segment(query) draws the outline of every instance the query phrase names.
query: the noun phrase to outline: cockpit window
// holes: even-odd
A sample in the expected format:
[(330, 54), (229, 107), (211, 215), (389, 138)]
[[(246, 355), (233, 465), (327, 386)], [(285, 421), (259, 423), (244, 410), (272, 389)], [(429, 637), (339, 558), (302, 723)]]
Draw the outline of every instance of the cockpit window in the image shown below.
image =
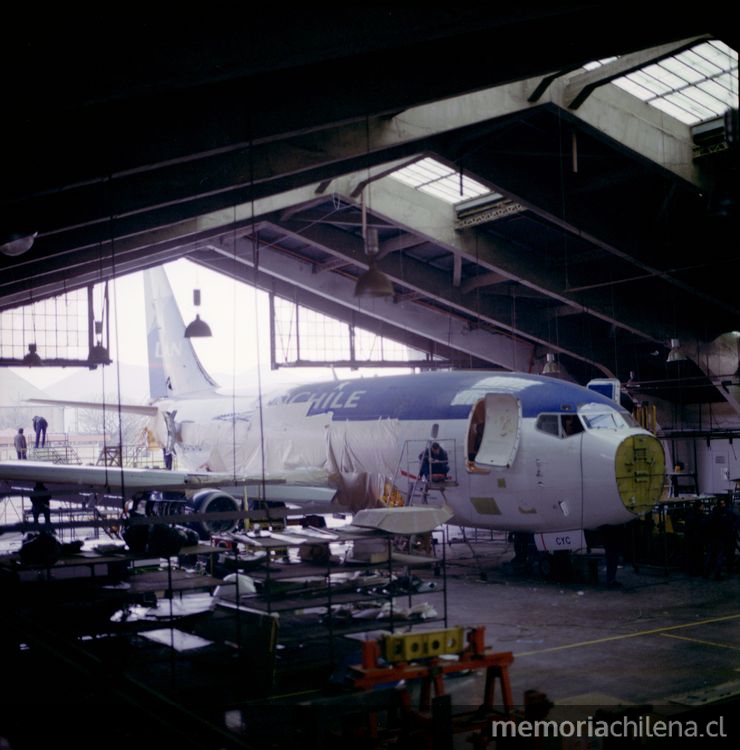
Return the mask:
[(579, 418), (576, 414), (540, 414), (537, 419), (536, 424), (536, 429), (556, 437), (565, 438), (582, 432), (584, 428)]
[(559, 420), (558, 415), (552, 414), (540, 414), (537, 419), (536, 428), (541, 431), (555, 436), (559, 436)]
[(627, 427), (634, 427), (638, 426), (634, 419), (626, 412), (619, 411), (606, 408), (601, 404), (593, 403), (581, 404), (578, 410), (581, 418), (585, 424), (587, 429), (607, 429), (618, 430)]
[(561, 416), (562, 437), (569, 437), (577, 434), (583, 431), (584, 429), (583, 425), (578, 416), (574, 414), (565, 414)]
[(588, 429), (616, 429), (620, 426), (613, 413), (602, 413), (583, 417), (584, 420)]

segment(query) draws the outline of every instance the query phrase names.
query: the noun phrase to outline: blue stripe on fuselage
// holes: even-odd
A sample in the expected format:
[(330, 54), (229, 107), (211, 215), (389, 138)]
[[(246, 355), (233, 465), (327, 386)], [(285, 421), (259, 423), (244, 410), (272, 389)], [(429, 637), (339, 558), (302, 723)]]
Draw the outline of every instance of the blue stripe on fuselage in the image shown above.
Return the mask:
[(439, 420), (467, 418), (472, 405), (487, 393), (510, 393), (520, 398), (523, 417), (533, 417), (543, 412), (575, 411), (580, 404), (597, 402), (610, 410), (624, 411), (620, 406), (606, 397), (578, 385), (543, 376), (514, 373), (467, 372), (436, 372), (329, 382), (298, 387), (291, 390), (277, 402), (298, 403), (310, 403), (308, 416), (332, 412), (334, 421), (360, 421), (393, 418), (401, 420)]

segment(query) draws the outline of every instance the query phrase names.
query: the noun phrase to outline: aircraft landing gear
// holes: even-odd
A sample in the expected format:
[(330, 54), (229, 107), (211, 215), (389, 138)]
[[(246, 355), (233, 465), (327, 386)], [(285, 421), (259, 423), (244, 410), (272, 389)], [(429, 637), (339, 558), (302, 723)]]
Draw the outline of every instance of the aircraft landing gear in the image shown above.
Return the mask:
[(545, 579), (562, 582), (570, 580), (572, 576), (572, 565), (569, 551), (541, 552), (536, 547), (533, 533), (513, 532), (510, 538), (514, 546), (514, 557), (511, 562), (515, 570), (538, 575)]
[(538, 553), (536, 547), (533, 533), (513, 532), (510, 535), (510, 541), (513, 541), (514, 549), (514, 557), (512, 560), (513, 567), (518, 570), (524, 570), (531, 569), (537, 562)]
[(538, 552), (537, 569), (540, 575), (548, 580), (560, 582), (567, 582), (571, 580), (573, 572), (572, 567), (571, 555), (569, 551), (564, 550), (551, 553), (543, 552)]

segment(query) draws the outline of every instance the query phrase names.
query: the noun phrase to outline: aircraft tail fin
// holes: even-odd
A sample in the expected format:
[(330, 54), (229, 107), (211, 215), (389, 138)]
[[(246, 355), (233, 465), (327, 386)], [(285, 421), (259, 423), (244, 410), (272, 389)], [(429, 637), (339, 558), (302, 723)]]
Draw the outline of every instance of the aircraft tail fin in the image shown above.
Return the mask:
[(153, 399), (187, 395), (212, 391), (217, 385), (206, 371), (197, 356), (190, 340), (184, 337), (185, 326), (164, 269), (159, 267), (144, 271), (145, 300), (149, 370), (150, 395)]

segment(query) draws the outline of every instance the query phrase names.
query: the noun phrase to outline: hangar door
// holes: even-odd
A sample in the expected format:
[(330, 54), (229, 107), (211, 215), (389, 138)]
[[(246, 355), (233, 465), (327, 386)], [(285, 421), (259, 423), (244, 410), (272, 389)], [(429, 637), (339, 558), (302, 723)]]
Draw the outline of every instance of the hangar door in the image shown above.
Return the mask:
[(487, 394), (484, 399), (478, 401), (471, 412), (468, 434), (468, 458), (477, 464), (502, 468), (511, 466), (517, 453), (520, 438), (521, 420), (521, 407), (519, 399), (510, 394)]

